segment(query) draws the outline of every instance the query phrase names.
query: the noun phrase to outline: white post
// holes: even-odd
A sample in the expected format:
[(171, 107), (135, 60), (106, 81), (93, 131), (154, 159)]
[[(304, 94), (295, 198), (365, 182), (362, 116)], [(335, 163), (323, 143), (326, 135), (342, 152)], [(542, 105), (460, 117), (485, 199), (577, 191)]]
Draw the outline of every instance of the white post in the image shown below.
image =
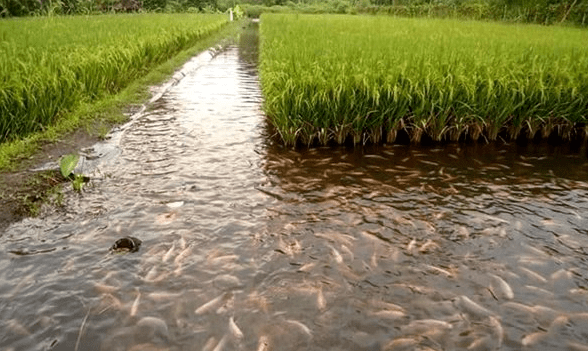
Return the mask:
[(233, 11), (234, 10), (230, 9), (230, 21), (233, 21)]

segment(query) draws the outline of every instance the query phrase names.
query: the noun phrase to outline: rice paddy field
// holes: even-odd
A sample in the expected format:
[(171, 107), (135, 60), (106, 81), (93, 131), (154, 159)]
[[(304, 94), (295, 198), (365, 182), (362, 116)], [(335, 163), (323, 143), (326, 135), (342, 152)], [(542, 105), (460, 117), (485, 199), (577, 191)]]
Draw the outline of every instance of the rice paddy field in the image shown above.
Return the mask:
[(38, 131), (55, 122), (80, 102), (93, 100), (107, 94), (115, 93), (156, 65), (168, 59), (181, 50), (193, 45), (206, 36), (220, 29), (228, 20), (227, 16), (221, 15), (187, 14), (138, 14), (122, 15), (111, 15), (27, 18), (23, 19), (9, 19), (0, 21), (0, 142), (6, 141)]
[(400, 132), (415, 143), (426, 137), (436, 141), (450, 141), (525, 137), (534, 138), (557, 136), (566, 139), (585, 136), (588, 111), (588, 31), (570, 27), (526, 25), (437, 19), (412, 19), (374, 16), (262, 14), (261, 21), (260, 78), (265, 99), (264, 110), (283, 142), (288, 145), (307, 144), (394, 142)]

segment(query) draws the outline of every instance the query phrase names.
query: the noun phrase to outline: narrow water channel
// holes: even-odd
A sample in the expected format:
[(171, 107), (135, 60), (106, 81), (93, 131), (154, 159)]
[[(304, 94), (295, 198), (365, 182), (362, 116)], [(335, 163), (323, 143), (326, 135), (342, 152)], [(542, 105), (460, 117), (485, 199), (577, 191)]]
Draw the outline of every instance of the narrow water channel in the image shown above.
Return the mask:
[[(115, 133), (112, 139), (87, 151), (102, 160), (91, 171), (91, 184), (81, 196), (67, 189), (64, 209), (12, 225), (0, 238), (0, 350), (218, 351), (227, 350), (588, 350), (588, 162), (584, 150), (533, 144), (451, 145), (436, 148), (398, 145), (355, 148), (285, 149), (273, 143), (265, 125), (256, 70), (257, 35), (253, 29), (242, 36), (240, 43), (212, 57), (202, 55), (194, 69), (139, 116)], [(138, 253), (111, 254), (108, 249), (118, 239), (129, 234), (143, 241)], [(108, 158), (102, 150), (116, 150)]]

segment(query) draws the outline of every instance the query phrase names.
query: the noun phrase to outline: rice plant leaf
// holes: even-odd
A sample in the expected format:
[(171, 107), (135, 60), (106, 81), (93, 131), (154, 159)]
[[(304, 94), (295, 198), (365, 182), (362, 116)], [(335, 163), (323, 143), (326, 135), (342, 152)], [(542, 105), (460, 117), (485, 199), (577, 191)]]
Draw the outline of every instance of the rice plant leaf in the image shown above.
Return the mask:
[(61, 159), (60, 164), (60, 169), (61, 173), (64, 178), (68, 178), (75, 168), (76, 167), (79, 160), (79, 156), (74, 154), (68, 154)]

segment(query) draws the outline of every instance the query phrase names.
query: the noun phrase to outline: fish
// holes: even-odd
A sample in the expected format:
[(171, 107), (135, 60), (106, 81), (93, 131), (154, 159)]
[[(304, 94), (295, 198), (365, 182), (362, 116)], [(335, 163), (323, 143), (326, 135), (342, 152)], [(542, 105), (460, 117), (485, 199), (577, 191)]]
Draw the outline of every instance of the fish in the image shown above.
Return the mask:
[(417, 346), (419, 342), (414, 338), (397, 338), (387, 343), (382, 349), (384, 351), (388, 351), (413, 350), (415, 346)]
[(340, 264), (344, 262), (343, 258), (339, 252), (333, 247), (329, 245), (331, 249), (332, 254), (335, 260), (338, 264)]
[(463, 310), (472, 316), (484, 318), (490, 316), (495, 314), (484, 307), (473, 301), (466, 296), (462, 295), (455, 300), (456, 306)]
[(425, 263), (425, 267), (429, 270), (434, 272), (441, 273), (447, 277), (450, 278), (454, 277), (454, 274), (450, 272), (447, 270), (434, 266), (426, 264)]
[(182, 236), (181, 235), (179, 241), (180, 249), (183, 250), (187, 247), (187, 243), (184, 237)]
[(312, 337), (312, 333), (310, 329), (307, 326), (300, 322), (295, 320), (285, 320), (287, 323), (298, 327), (300, 329), (306, 334), (311, 337)]
[(414, 251), (416, 247), (417, 242), (416, 239), (412, 239), (408, 245), (406, 250), (407, 250), (409, 254), (414, 254)]
[(192, 247), (193, 246), (189, 245), (179, 253), (177, 257), (174, 260), (175, 267), (176, 266), (180, 266), (185, 258), (192, 253)]
[(244, 335), (240, 329), (235, 322), (233, 317), (230, 317), (229, 322), (229, 329), (232, 335), (237, 339), (239, 339), (239, 340), (244, 338)]
[(135, 316), (137, 313), (140, 300), (141, 294), (139, 290), (137, 290), (137, 296), (133, 303), (131, 307), (130, 314), (131, 317)]
[(329, 233), (315, 233), (315, 236), (323, 238), (335, 243), (335, 242), (341, 244), (341, 245), (352, 246), (357, 239), (354, 237), (350, 235), (339, 233), (331, 232), (327, 232)]
[(216, 346), (212, 351), (222, 351), (224, 348), (227, 341), (227, 335), (223, 336)]
[(496, 341), (492, 338), (490, 336), (486, 335), (486, 336), (481, 337), (474, 340), (467, 348), (469, 350), (475, 351), (490, 350), (495, 350), (497, 349), (495, 345)]
[(5, 324), (6, 328), (14, 335), (24, 336), (28, 336), (32, 333), (29, 333), (31, 332), (15, 319), (12, 319), (5, 322)]
[(202, 349), (202, 351), (213, 351), (213, 350), (217, 343), (217, 341), (215, 337), (210, 337), (212, 338), (209, 338)]
[(217, 309), (223, 305), (233, 297), (233, 294), (230, 292), (220, 295), (213, 299), (202, 305), (198, 308), (195, 310), (195, 314), (202, 314), (207, 313), (213, 310)]
[(169, 260), (172, 254), (175, 249), (175, 244), (176, 246), (175, 240), (172, 244), (172, 245), (168, 251), (166, 252), (162, 258), (162, 262), (165, 263)]
[(269, 338), (265, 336), (260, 336), (258, 343), (257, 351), (269, 351), (269, 344), (270, 346)]
[(343, 245), (341, 247), (342, 252), (343, 251), (350, 256), (350, 260), (353, 261), (354, 259), (354, 255), (353, 253), (347, 246)]
[(405, 312), (405, 309), (398, 305), (391, 303), (379, 300), (372, 300), (368, 303), (372, 306), (376, 308), (385, 309), (389, 310)]
[(508, 283), (505, 280), (498, 276), (493, 274), (490, 274), (496, 284), (496, 289), (497, 287), (500, 291), (502, 296), (509, 300), (513, 299), (514, 297), (514, 293), (512, 289)]
[(324, 296), (321, 288), (320, 287), (317, 291), (317, 308), (321, 311), (325, 310), (327, 305), (326, 300)]
[(94, 288), (100, 293), (106, 293), (111, 294), (119, 290), (119, 288), (117, 287), (104, 284), (100, 283), (94, 283)]
[(526, 276), (530, 278), (538, 281), (542, 283), (547, 283), (547, 279), (543, 277), (539, 274), (527, 268), (523, 267), (519, 267), (519, 270), (523, 272)]
[(554, 295), (554, 293), (545, 289), (540, 288), (535, 286), (529, 285), (525, 285), (524, 287), (538, 294), (544, 295), (544, 297), (553, 297)]
[(588, 345), (584, 344), (582, 344), (572, 341), (568, 341), (567, 346), (567, 350), (572, 351), (588, 351)]
[(534, 345), (538, 343), (546, 337), (547, 337), (549, 333), (544, 331), (541, 331), (530, 334), (529, 334), (522, 338), (521, 342), (522, 346), (530, 346)]
[(101, 299), (100, 306), (106, 305), (97, 314), (101, 314), (110, 309), (113, 308), (120, 310), (122, 308), (122, 304), (119, 299), (118, 299), (109, 293), (106, 294), (102, 294)]
[(312, 262), (302, 265), (298, 270), (300, 272), (308, 272), (312, 270), (316, 265), (316, 263)]
[(374, 316), (383, 319), (387, 319), (394, 320), (402, 318), (406, 316), (407, 315), (403, 312), (398, 310), (382, 310), (371, 314)]
[(496, 348), (499, 349), (501, 348), (504, 338), (504, 331), (501, 323), (499, 319), (493, 316), (490, 316), (489, 318), (493, 333), (496, 341), (497, 341), (497, 345)]
[(152, 292), (147, 295), (148, 299), (159, 302), (167, 300), (177, 299), (181, 297), (182, 297), (183, 293), (178, 293), (158, 292)]
[(184, 201), (179, 201), (175, 202), (167, 203), (166, 206), (172, 209), (177, 208), (178, 208), (184, 205)]
[(419, 248), (419, 252), (423, 253), (427, 253), (438, 249), (441, 247), (431, 239), (429, 239)]
[(409, 323), (408, 325), (401, 327), (402, 331), (408, 334), (419, 335), (426, 335), (445, 334), (447, 330), (451, 330), (453, 328), (452, 324), (445, 321), (433, 319), (424, 319), (420, 320), (416, 320)]

